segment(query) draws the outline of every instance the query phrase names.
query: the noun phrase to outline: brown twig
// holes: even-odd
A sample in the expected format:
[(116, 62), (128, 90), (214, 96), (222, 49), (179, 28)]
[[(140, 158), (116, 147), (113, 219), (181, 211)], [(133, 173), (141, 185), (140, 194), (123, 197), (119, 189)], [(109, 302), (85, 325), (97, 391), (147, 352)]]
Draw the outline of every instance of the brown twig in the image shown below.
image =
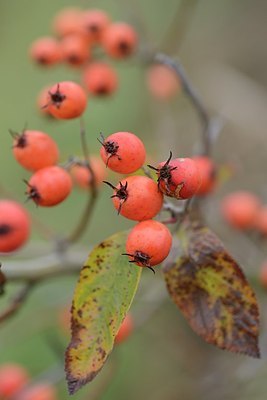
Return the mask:
[(34, 286), (34, 282), (33, 281), (29, 281), (23, 286), (12, 300), (5, 310), (0, 313), (0, 324), (16, 314), (21, 308), (24, 304), (26, 299), (27, 299), (32, 290)]

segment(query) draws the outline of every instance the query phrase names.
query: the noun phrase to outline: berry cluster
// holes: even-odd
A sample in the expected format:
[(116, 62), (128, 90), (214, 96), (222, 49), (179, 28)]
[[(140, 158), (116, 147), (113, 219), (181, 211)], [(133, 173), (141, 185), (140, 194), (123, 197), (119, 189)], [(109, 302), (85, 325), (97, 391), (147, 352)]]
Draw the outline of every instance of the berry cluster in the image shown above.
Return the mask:
[(7, 400), (11, 399), (30, 400), (36, 400), (40, 399), (51, 400), (57, 400), (58, 398), (55, 388), (51, 384), (45, 383), (31, 384), (29, 375), (25, 368), (18, 364), (13, 363), (11, 364), (2, 364), (0, 367), (0, 398)]
[[(142, 267), (151, 267), (159, 264), (168, 256), (172, 243), (171, 233), (165, 225), (152, 219), (162, 210), (164, 195), (178, 199), (188, 199), (197, 194), (205, 195), (213, 189), (215, 182), (214, 165), (210, 159), (204, 157), (172, 159), (171, 152), (169, 158), (156, 167), (149, 165), (149, 167), (157, 172), (158, 179), (157, 183), (148, 176), (132, 175), (122, 179), (115, 187), (111, 182), (103, 181), (113, 189), (112, 201), (115, 208), (119, 214), (130, 220), (138, 221), (138, 224), (129, 233), (126, 244), (126, 254), (130, 261)], [(130, 174), (135, 172), (143, 166), (146, 156), (145, 148), (141, 140), (131, 132), (116, 132), (105, 139), (102, 134), (100, 142), (102, 146), (100, 152), (102, 159), (108, 168), (118, 173), (125, 174)]]

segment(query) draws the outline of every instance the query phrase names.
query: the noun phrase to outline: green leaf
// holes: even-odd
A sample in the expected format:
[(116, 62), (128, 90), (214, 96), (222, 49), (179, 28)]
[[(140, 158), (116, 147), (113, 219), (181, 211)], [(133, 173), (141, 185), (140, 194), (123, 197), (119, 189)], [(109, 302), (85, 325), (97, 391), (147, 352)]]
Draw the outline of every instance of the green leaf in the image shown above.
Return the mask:
[(99, 373), (112, 349), (115, 337), (134, 297), (140, 279), (142, 268), (129, 263), (127, 257), (121, 255), (125, 250), (125, 245), (127, 233), (123, 232), (112, 236), (94, 248), (80, 273), (80, 277), (75, 290), (72, 307), (72, 338), (66, 352), (66, 368), (69, 393), (73, 394), (85, 384), (93, 379)]
[(165, 265), (164, 274), (170, 296), (181, 311), (194, 331), (206, 341), (222, 349), (226, 349), (233, 352), (242, 353), (256, 358), (260, 357), (258, 345), (259, 325), (259, 312), (255, 295), (238, 264), (227, 252), (222, 243), (214, 233), (205, 227), (196, 224), (187, 226), (181, 229), (178, 241), (173, 251), (175, 255), (172, 260)]

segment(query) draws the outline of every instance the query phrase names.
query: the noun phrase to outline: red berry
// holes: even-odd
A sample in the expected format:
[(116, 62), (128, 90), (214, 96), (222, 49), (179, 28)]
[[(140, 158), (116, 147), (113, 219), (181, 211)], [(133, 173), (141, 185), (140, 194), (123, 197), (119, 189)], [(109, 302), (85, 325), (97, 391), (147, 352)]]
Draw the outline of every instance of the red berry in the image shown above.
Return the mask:
[(3, 364), (0, 368), (0, 399), (8, 399), (15, 395), (22, 390), (25, 385), (28, 384), (29, 379), (28, 374), (25, 369), (21, 366), (17, 364)]
[(208, 157), (202, 156), (198, 156), (193, 158), (196, 163), (200, 173), (201, 177), (201, 183), (197, 191), (197, 195), (206, 195), (210, 193), (214, 188), (216, 184), (216, 168), (214, 162)]
[(157, 168), (149, 165), (149, 167), (157, 171), (158, 177), (158, 184), (161, 191), (168, 196), (173, 197), (177, 199), (187, 199), (192, 197), (197, 191), (200, 185), (201, 181), (201, 177), (196, 163), (193, 159), (189, 158), (178, 158), (171, 160), (172, 154), (170, 152), (170, 156), (167, 161), (159, 164)]
[(110, 23), (110, 20), (108, 16), (104, 11), (96, 9), (92, 9), (90, 10), (84, 11), (82, 15), (82, 22), (81, 22), (83, 27), (86, 32), (89, 39), (92, 43), (97, 43), (101, 41), (104, 33), (106, 29)]
[(267, 205), (265, 205), (260, 208), (256, 216), (255, 224), (254, 225), (257, 230), (263, 235), (267, 235)]
[(113, 204), (120, 214), (129, 219), (137, 221), (147, 220), (152, 218), (158, 214), (162, 207), (163, 203), (163, 195), (158, 189), (157, 184), (151, 179), (145, 176), (129, 176), (121, 181), (116, 187), (107, 182), (114, 189)]
[(39, 383), (41, 384), (36, 384), (23, 392), (20, 396), (19, 400), (57, 400), (58, 398), (55, 388), (51, 384)]
[(108, 55), (114, 58), (118, 59), (127, 57), (131, 55), (135, 51), (137, 44), (137, 36), (135, 30), (129, 25), (125, 23), (121, 22), (122, 23), (116, 23), (112, 24), (106, 29), (104, 34), (102, 43)]
[(164, 100), (168, 100), (174, 97), (181, 89), (181, 84), (177, 75), (172, 69), (164, 65), (153, 65), (148, 69), (147, 74), (147, 85), (149, 90), (153, 96), (159, 99)]
[(96, 62), (89, 64), (84, 71), (83, 75), (83, 79), (84, 85), (88, 92), (94, 95), (99, 96), (103, 96), (112, 94), (117, 88), (118, 84), (117, 74), (113, 68), (107, 64), (102, 62)]
[(72, 187), (72, 181), (69, 174), (62, 168), (57, 166), (51, 166), (39, 170), (35, 172), (27, 183), (28, 186), (27, 191), (28, 197), (34, 201), (37, 205), (49, 207), (60, 203), (68, 196), (71, 191)]
[(31, 45), (30, 50), (30, 57), (37, 63), (41, 65), (50, 66), (48, 65), (53, 65), (61, 61), (62, 57), (60, 46), (58, 42), (53, 38), (49, 37), (46, 37), (38, 39)]
[(118, 344), (122, 343), (124, 341), (129, 337), (133, 330), (134, 325), (133, 323), (133, 319), (131, 315), (131, 314), (128, 313), (125, 317), (115, 338), (115, 343)]
[(30, 219), (27, 212), (22, 205), (14, 201), (8, 200), (1, 200), (0, 203), (0, 252), (10, 252), (16, 250), (22, 246), (27, 240), (29, 236), (30, 232)]
[(126, 250), (131, 262), (133, 262), (137, 265), (143, 267), (151, 267), (160, 264), (168, 255), (170, 251), (172, 243), (172, 237), (168, 228), (160, 222), (152, 220), (146, 220), (138, 223), (129, 233), (126, 243)]
[(64, 61), (73, 66), (82, 66), (85, 62), (89, 60), (90, 56), (90, 52), (87, 40), (83, 36), (79, 35), (68, 35), (62, 39), (61, 44), (61, 48), (63, 60)]
[(99, 142), (103, 145), (100, 152), (102, 159), (108, 168), (116, 172), (124, 174), (132, 173), (136, 171), (141, 168), (145, 160), (146, 154), (145, 148), (143, 143), (137, 136), (132, 133), (128, 132), (117, 132), (107, 137), (106, 139), (101, 135), (102, 141)]
[(241, 229), (246, 229), (251, 228), (254, 226), (260, 206), (260, 202), (256, 196), (249, 192), (243, 191), (238, 191), (230, 194), (225, 197), (222, 201), (222, 213), (226, 221), (231, 225), (236, 228)]
[(59, 151), (57, 145), (51, 137), (45, 133), (40, 131), (30, 130), (24, 130), (21, 134), (17, 134), (13, 135), (14, 137), (13, 148), (13, 152), (14, 156), (19, 163), (25, 168), (29, 170), (34, 171), (45, 167), (54, 165), (57, 163), (59, 156)]
[[(78, 186), (83, 189), (87, 189), (91, 187), (92, 178), (90, 170), (84, 165), (74, 165), (71, 169), (71, 175), (75, 184)], [(107, 174), (106, 172), (106, 168), (104, 166), (102, 161), (99, 157), (95, 156), (91, 156), (90, 159), (90, 163), (95, 175), (95, 179), (96, 183), (97, 186), (101, 185)]]
[(82, 27), (81, 21), (82, 11), (78, 8), (63, 8), (55, 17), (53, 23), (53, 29), (55, 33), (59, 36), (65, 36), (71, 34), (83, 34), (85, 33)]
[(49, 112), (55, 117), (59, 119), (69, 119), (76, 118), (82, 115), (86, 108), (87, 104), (87, 97), (84, 91), (81, 86), (71, 81), (63, 81), (51, 87), (49, 91), (48, 90), (47, 104)]

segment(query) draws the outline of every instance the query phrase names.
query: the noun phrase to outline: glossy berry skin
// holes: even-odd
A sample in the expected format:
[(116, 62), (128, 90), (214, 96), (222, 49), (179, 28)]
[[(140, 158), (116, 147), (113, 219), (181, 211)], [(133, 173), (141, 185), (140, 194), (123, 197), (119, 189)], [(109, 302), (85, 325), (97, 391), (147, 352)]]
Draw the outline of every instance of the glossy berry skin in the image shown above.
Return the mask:
[(102, 141), (100, 141), (102, 145), (100, 152), (101, 157), (106, 166), (115, 172), (125, 174), (133, 173), (134, 172), (141, 168), (144, 163), (146, 157), (146, 153), (145, 148), (143, 143), (137, 136), (132, 133), (128, 132), (117, 132), (112, 134), (105, 139), (102, 136)]
[(196, 163), (200, 173), (201, 177), (201, 183), (196, 193), (196, 194), (200, 196), (204, 196), (212, 192), (213, 191), (216, 184), (217, 179), (216, 178), (216, 167), (214, 163), (209, 157), (202, 156), (198, 156), (193, 158)]
[(62, 202), (68, 196), (71, 191), (72, 187), (72, 181), (70, 175), (63, 168), (56, 166), (51, 166), (39, 170), (35, 172), (27, 183), (27, 191), (28, 197), (34, 201), (37, 205), (47, 207), (53, 206), (58, 204)]
[(246, 191), (236, 191), (224, 197), (221, 204), (221, 208), (222, 214), (226, 221), (232, 226), (238, 229), (244, 230), (252, 228), (254, 226), (260, 206), (259, 201), (257, 197), (251, 193)]
[(59, 151), (56, 143), (50, 136), (43, 132), (34, 130), (25, 130), (19, 135), (15, 135), (13, 143), (13, 153), (16, 160), (25, 168), (31, 171), (37, 171), (37, 170), (45, 167), (54, 165), (57, 163), (59, 156)]
[(259, 209), (259, 210), (256, 217), (254, 226), (262, 235), (266, 236), (267, 234), (267, 205), (263, 206)]
[(82, 15), (81, 22), (83, 28), (86, 32), (88, 38), (91, 43), (97, 43), (101, 42), (104, 33), (106, 29), (109, 25), (110, 23), (110, 19), (107, 14), (103, 11), (98, 9), (92, 9), (90, 10), (84, 11)]
[(48, 111), (55, 117), (59, 119), (71, 119), (76, 118), (82, 115), (86, 109), (87, 103), (87, 97), (85, 92), (82, 87), (74, 82), (70, 81), (63, 81), (51, 87), (49, 91), (48, 90), (47, 101)]
[(137, 44), (137, 36), (135, 30), (129, 25), (122, 22), (112, 24), (106, 29), (104, 34), (102, 43), (105, 50), (108, 55), (116, 59), (122, 59), (132, 55), (136, 48)]
[(157, 168), (150, 166), (148, 166), (157, 171), (158, 179), (158, 184), (159, 188), (165, 195), (179, 199), (187, 199), (192, 197), (197, 191), (201, 183), (201, 177), (196, 163), (193, 159), (189, 158), (181, 158), (171, 159), (172, 154), (171, 154), (167, 161), (159, 164)]
[(181, 84), (175, 72), (170, 68), (164, 65), (152, 65), (147, 72), (146, 80), (148, 88), (151, 94), (156, 98), (160, 100), (167, 100), (171, 99), (175, 96), (181, 91)]
[(58, 397), (55, 389), (51, 384), (41, 383), (40, 384), (36, 384), (32, 386), (26, 390), (21, 394), (19, 399), (22, 400), (58, 400)]
[[(75, 184), (82, 189), (88, 190), (88, 189), (92, 187), (91, 182), (92, 182), (92, 178), (90, 170), (85, 166), (83, 165), (74, 165), (71, 169), (71, 175), (73, 179), (74, 184)], [(91, 156), (90, 159), (90, 163), (95, 175), (95, 180), (96, 186), (100, 186), (105, 178), (106, 178), (107, 172), (107, 171), (100, 157), (95, 156)]]
[(112, 94), (117, 88), (118, 84), (118, 80), (117, 75), (114, 69), (109, 65), (105, 63), (101, 62), (95, 62), (88, 65), (85, 69), (83, 73), (83, 80), (84, 86), (90, 94), (97, 96), (106, 96)]
[(129, 233), (126, 243), (126, 253), (129, 257), (130, 261), (141, 267), (151, 267), (160, 264), (168, 255), (170, 251), (172, 243), (172, 237), (168, 228), (160, 222), (152, 220), (146, 220), (138, 223)]
[(115, 338), (115, 344), (119, 344), (125, 341), (131, 334), (133, 330), (134, 325), (132, 316), (128, 313), (123, 321), (117, 334)]
[(82, 65), (89, 60), (90, 56), (90, 52), (87, 40), (83, 36), (79, 35), (69, 35), (62, 39), (60, 46), (61, 48), (63, 61), (67, 62), (70, 66), (78, 67)]
[(31, 46), (29, 52), (31, 59), (40, 65), (46, 66), (55, 65), (61, 61), (62, 57), (60, 46), (58, 42), (54, 38), (48, 37), (44, 37), (36, 40)]
[(163, 194), (159, 191), (156, 183), (151, 179), (145, 176), (130, 176), (120, 181), (120, 182), (115, 189), (112, 198), (114, 206), (120, 215), (132, 220), (141, 221), (151, 219), (159, 213), (163, 204)]
[(19, 249), (23, 245), (24, 245), (28, 238), (30, 233), (30, 219), (28, 214), (24, 207), (18, 203), (14, 201), (8, 200), (1, 200), (0, 203), (0, 252), (7, 253)]
[(55, 17), (53, 23), (53, 30), (58, 36), (62, 37), (73, 34), (85, 34), (84, 30), (81, 23), (82, 11), (78, 8), (73, 8), (69, 7), (61, 10)]
[(28, 374), (25, 369), (21, 366), (17, 364), (4, 364), (0, 366), (0, 399), (8, 399), (15, 395), (24, 388), (25, 385), (28, 384), (29, 380)]

